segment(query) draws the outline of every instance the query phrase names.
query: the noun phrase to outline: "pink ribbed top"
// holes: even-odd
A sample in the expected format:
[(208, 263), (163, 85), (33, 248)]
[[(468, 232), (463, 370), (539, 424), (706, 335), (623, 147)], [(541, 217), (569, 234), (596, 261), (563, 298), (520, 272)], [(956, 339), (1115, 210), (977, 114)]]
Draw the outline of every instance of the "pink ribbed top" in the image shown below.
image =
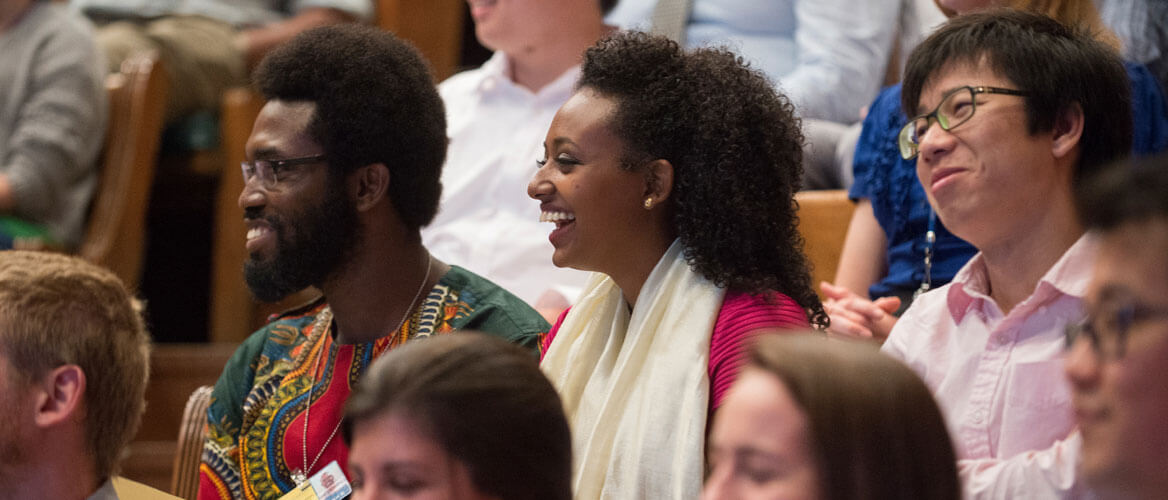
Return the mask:
[[(809, 324), (806, 314), (794, 300), (783, 294), (772, 292), (756, 295), (740, 292), (727, 292), (715, 323), (710, 340), (711, 345), (708, 369), (710, 384), (710, 415), (718, 408), (741, 368), (746, 356), (745, 350), (753, 336), (760, 330), (776, 328), (796, 330), (807, 329)], [(553, 340), (568, 311), (564, 310), (545, 338), (540, 350), (541, 357)]]

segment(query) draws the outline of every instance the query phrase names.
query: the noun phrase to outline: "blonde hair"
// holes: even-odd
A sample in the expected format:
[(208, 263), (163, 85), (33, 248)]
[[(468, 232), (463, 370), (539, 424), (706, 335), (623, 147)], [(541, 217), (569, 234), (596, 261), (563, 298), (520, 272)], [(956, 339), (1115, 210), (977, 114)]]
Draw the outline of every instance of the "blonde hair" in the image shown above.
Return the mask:
[(1072, 26), (1079, 26), (1091, 33), (1096, 40), (1106, 44), (1118, 51), (1122, 48), (1119, 39), (1103, 22), (1094, 3), (1090, 0), (1004, 0), (1003, 6), (1034, 13), (1043, 14), (1065, 25)]
[[(1045, 15), (1067, 26), (1078, 26), (1090, 32), (1096, 40), (1105, 44), (1118, 51), (1122, 49), (1120, 40), (1103, 22), (1094, 3), (1090, 0), (994, 0), (995, 5), (1008, 8)], [(959, 15), (954, 11), (941, 5), (939, 0), (933, 0), (938, 8), (949, 18)]]
[(86, 447), (95, 459), (95, 470), (101, 479), (116, 472), (119, 455), (138, 429), (145, 404), (144, 397), (148, 374), (149, 339), (140, 312), (141, 306), (113, 273), (74, 257), (41, 252), (3, 251), (0, 255), (0, 343), (14, 373), (12, 382), (28, 385), (56, 367), (78, 365), (86, 376), (84, 404)]

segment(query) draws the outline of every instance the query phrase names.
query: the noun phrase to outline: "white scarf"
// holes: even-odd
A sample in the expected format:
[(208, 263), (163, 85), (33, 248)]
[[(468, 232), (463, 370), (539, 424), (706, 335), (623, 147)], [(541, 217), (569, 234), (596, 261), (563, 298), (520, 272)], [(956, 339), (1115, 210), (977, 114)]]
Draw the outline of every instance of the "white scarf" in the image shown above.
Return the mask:
[(680, 241), (675, 241), (662, 257), (642, 287), (631, 317), (622, 293), (610, 277), (594, 273), (579, 300), (564, 319), (540, 366), (560, 393), (573, 432), (574, 466), (574, 488), (577, 500), (647, 498), (692, 500), (699, 496), (703, 477), (704, 445), (709, 393), (708, 365), (711, 333), (723, 301), (724, 291), (691, 270), (683, 255)]

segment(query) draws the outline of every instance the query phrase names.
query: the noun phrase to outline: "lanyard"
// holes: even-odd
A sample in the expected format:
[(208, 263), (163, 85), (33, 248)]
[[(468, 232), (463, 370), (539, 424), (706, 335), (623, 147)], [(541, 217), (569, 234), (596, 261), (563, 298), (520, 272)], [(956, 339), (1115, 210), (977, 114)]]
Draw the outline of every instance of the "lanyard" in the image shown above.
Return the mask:
[(935, 228), (936, 224), (936, 214), (930, 206), (929, 213), (928, 227), (925, 238), (926, 244), (924, 250), (924, 272), (922, 281), (919, 288), (913, 294), (914, 299), (922, 293), (927, 292), (931, 287), (931, 268), (933, 263), (934, 249), (936, 238)]

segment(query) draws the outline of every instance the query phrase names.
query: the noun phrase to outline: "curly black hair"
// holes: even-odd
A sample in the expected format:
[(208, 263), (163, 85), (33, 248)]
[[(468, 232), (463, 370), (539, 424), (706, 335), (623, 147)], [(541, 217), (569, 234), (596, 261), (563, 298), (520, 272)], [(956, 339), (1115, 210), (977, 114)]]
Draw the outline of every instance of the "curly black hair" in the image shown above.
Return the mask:
[(725, 48), (703, 48), (685, 52), (672, 40), (639, 32), (620, 32), (604, 39), (586, 51), (578, 88), (587, 88), (615, 101), (617, 108), (610, 120), (615, 134), (625, 143), (622, 161), (629, 170), (654, 159), (666, 159), (674, 166), (674, 225), (691, 268), (721, 287), (752, 293), (774, 290), (789, 296), (805, 309), (814, 326), (826, 326), (828, 319), (812, 287), (793, 195), (800, 185), (803, 135), (792, 105), (765, 76)]
[(386, 31), (356, 24), (345, 24), (311, 29), (274, 50), (263, 59), (253, 78), (264, 98), (288, 101), (311, 101), (317, 106), (308, 127), (309, 134), (323, 149), (334, 172), (347, 173), (367, 164), (382, 163), (390, 169), (389, 196), (399, 218), (413, 230), (428, 224), (436, 214), (441, 191), (440, 175), (447, 148), (445, 112), (427, 65), (413, 46)]

